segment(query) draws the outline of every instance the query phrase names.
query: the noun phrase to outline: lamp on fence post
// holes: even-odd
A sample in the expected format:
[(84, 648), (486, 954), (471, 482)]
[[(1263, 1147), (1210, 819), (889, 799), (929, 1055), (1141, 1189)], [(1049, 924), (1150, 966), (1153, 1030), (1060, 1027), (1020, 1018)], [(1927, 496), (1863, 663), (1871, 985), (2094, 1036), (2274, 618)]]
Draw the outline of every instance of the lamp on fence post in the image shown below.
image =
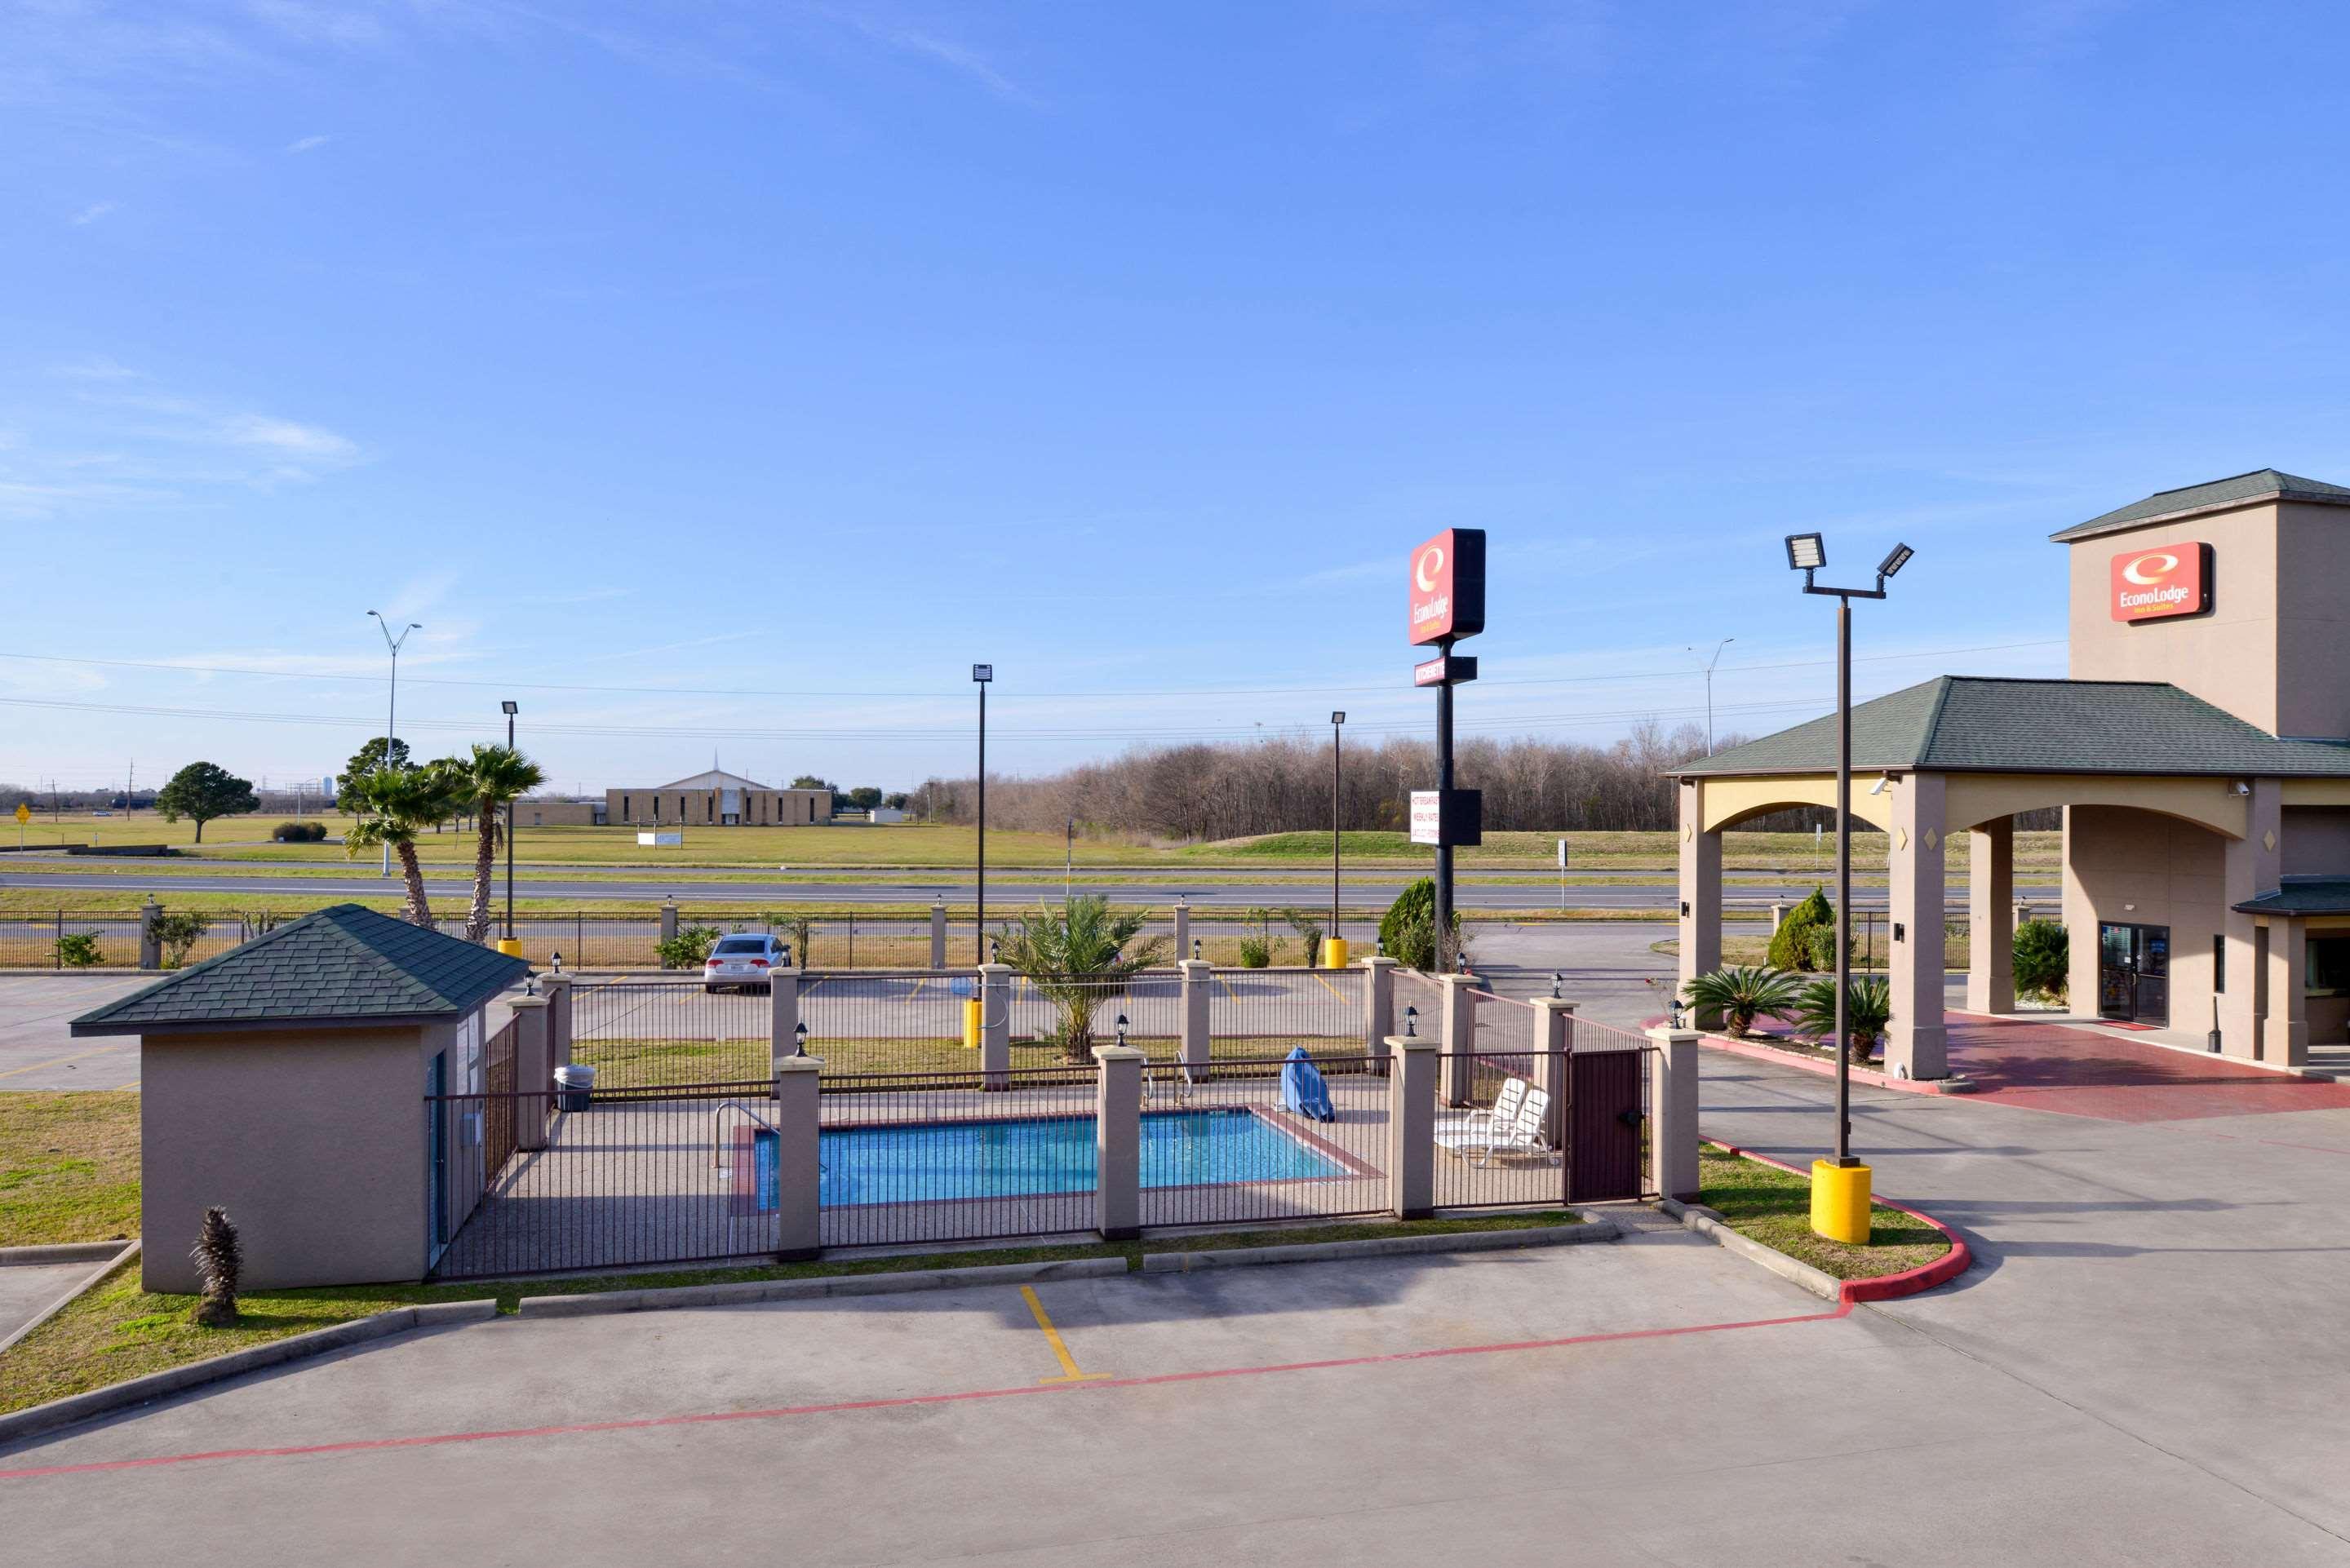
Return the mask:
[(1124, 1049), (1128, 1044), (1128, 1017), (1122, 1012), (1116, 1019), (1116, 1040), (1118, 1046)]
[(1835, 1118), (1833, 1158), (1815, 1162), (1813, 1176), (1813, 1230), (1849, 1242), (1866, 1243), (1869, 1232), (1869, 1168), (1850, 1154), (1849, 1020), (1851, 892), (1850, 822), (1852, 777), (1851, 601), (1855, 598), (1886, 599), (1886, 583), (1906, 565), (1915, 552), (1898, 543), (1878, 566), (1873, 589), (1842, 588), (1817, 585), (1814, 573), (1825, 566), (1824, 537), (1816, 532), (1785, 536), (1788, 566), (1804, 574), (1804, 593), (1836, 597), (1837, 764), (1835, 815), (1837, 826), (1835, 994)]
[(1195, 961), (1201, 960), (1202, 955), (1202, 940), (1194, 936), (1192, 942), (1193, 952), (1192, 957)]
[(1552, 980), (1551, 998), (1555, 999), (1563, 999), (1563, 971), (1555, 971)]
[(554, 950), (550, 955), (553, 972), (559, 974), (562, 971), (563, 956), (559, 950)]
[(803, 1020), (796, 1024), (794, 1032), (795, 1044), (795, 1056), (806, 1058), (808, 1032), (806, 1023)]
[(1418, 1012), (1416, 1006), (1407, 1005), (1404, 1013), (1404, 1037), (1409, 1038), (1416, 1038), (1416, 1029)]

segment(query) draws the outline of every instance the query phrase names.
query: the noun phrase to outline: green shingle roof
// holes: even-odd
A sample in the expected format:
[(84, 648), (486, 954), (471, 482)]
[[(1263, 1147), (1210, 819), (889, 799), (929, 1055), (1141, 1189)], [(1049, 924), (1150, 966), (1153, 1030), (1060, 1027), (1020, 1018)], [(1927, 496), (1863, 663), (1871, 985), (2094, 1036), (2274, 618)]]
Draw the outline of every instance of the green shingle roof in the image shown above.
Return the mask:
[(329, 1020), (347, 1022), (461, 1016), (525, 977), (528, 962), (351, 903), (318, 910), (72, 1021), (74, 1035), (134, 1033), (159, 1027)]
[(2260, 914), (2307, 915), (2350, 913), (2350, 877), (2318, 876), (2287, 876), (2281, 878), (2281, 888), (2233, 906), (2234, 910)]
[(2350, 505), (2350, 488), (2281, 472), (2273, 469), (2264, 469), (2210, 483), (2163, 492), (2051, 535), (2054, 542), (2069, 542), (2164, 518), (2273, 499)]
[[(1853, 757), (1856, 769), (2293, 777), (2350, 776), (2350, 746), (2278, 738), (2168, 683), (2012, 679), (1945, 676), (1856, 705), (1853, 711)], [(1832, 714), (1670, 770), (1673, 776), (1819, 773), (1835, 767), (1835, 725)]]

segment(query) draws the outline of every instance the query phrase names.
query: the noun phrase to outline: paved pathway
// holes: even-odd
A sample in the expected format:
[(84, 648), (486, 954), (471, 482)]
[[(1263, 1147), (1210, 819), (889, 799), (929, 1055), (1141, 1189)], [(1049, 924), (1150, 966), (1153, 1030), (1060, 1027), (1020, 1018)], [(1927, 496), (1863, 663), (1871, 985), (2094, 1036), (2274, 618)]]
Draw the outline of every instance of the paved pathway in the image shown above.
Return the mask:
[(2350, 1085), (2289, 1075), (2208, 1054), (2192, 1054), (2156, 1044), (2043, 1021), (1969, 1015), (1950, 1019), (1950, 1066), (1978, 1084), (1976, 1100), (2111, 1120), (2152, 1121), (2350, 1107)]
[(152, 973), (116, 972), (101, 974), (0, 975), (0, 1092), (28, 1090), (110, 1089), (135, 1085), (139, 1076), (139, 1043), (135, 1037), (75, 1039), (68, 1031), (71, 1018), (154, 982), (160, 977)]

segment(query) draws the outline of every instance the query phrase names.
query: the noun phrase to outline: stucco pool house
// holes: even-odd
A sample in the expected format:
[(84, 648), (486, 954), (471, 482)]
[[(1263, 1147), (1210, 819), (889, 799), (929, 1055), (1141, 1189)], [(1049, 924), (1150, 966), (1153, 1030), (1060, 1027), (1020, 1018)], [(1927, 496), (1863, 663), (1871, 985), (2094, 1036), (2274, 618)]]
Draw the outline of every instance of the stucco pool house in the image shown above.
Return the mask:
[[(2074, 1013), (2153, 1028), (2157, 1039), (2201, 1046), (2214, 1028), (2226, 1055), (2292, 1069), (2344, 1044), (2350, 1017), (2350, 488), (2264, 470), (2150, 496), (2051, 535), (2065, 551), (2069, 581), (2068, 679), (1942, 677), (1857, 705), (1853, 711), (1854, 817), (1887, 834), (1892, 1013), (1885, 1068), (1917, 1079), (1946, 1076), (1944, 911), (1948, 879), (1963, 873), (1968, 889), (1967, 1010), (2012, 1012), (2012, 820), (2018, 812), (2063, 808), (2062, 891)], [(1679, 768), (1679, 972), (1683, 981), (1721, 965), (1721, 833), (1766, 812), (1835, 803), (1835, 729), (1833, 714)]]

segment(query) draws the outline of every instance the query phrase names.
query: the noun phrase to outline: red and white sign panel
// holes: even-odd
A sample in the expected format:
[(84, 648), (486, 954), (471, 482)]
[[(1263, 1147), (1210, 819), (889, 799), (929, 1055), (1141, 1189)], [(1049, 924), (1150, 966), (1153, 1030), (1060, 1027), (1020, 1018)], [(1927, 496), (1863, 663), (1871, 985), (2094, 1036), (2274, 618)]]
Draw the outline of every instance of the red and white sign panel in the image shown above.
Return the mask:
[(1433, 846), (1441, 843), (1441, 794), (1438, 791), (1415, 791), (1410, 794), (1409, 843)]
[(2115, 621), (2135, 622), (2204, 613), (2211, 605), (2210, 545), (2189, 541), (2116, 555), (2111, 563), (2110, 614)]
[(1410, 556), (1408, 639), (1416, 646), (1473, 636), (1482, 630), (1485, 607), (1485, 535), (1482, 529), (1449, 529), (1422, 543)]

